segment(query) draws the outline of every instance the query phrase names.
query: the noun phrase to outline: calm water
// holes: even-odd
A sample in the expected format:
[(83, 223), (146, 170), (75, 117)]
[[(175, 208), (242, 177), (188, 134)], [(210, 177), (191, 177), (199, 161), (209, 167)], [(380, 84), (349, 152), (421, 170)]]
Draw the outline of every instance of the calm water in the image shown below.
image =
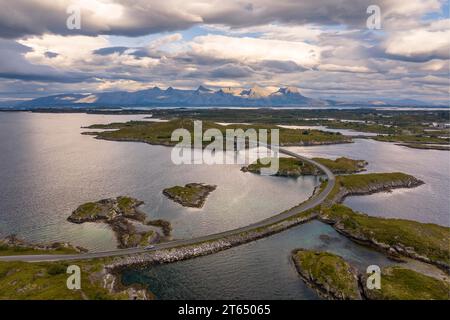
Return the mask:
[(414, 176), (424, 181), (424, 185), (411, 189), (399, 189), (389, 193), (379, 193), (367, 196), (349, 197), (344, 203), (357, 210), (373, 215), (387, 217), (402, 218), (450, 226), (450, 152), (446, 151), (414, 149), (395, 145), (396, 144), (356, 138), (355, 143), (330, 146), (304, 147), (297, 147), (291, 149), (307, 156), (334, 158), (344, 156), (356, 159), (363, 159), (369, 161), (368, 172), (403, 172)]
[[(353, 243), (330, 227), (317, 221), (313, 221), (273, 236), (209, 256), (167, 265), (161, 265), (138, 271), (129, 271), (124, 274), (125, 283), (137, 282), (146, 284), (153, 293), (161, 299), (318, 299), (317, 295), (300, 280), (289, 257), (292, 250), (300, 247), (327, 251), (339, 254), (363, 272), (371, 264), (382, 266), (392, 263), (383, 255)], [(396, 190), (391, 193), (385, 193), (349, 198), (344, 202), (353, 208), (370, 214), (389, 217), (398, 217), (448, 225), (450, 216), (449, 189), (450, 153), (445, 151), (419, 150), (359, 138), (355, 143), (327, 146), (290, 148), (305, 155), (335, 158), (345, 156), (357, 159), (365, 159), (369, 161), (368, 172), (385, 172), (400, 171), (412, 174), (426, 182), (423, 186), (414, 189)]]
[[(162, 218), (173, 222), (174, 238), (185, 238), (228, 230), (257, 221), (289, 208), (307, 199), (318, 181), (311, 177), (300, 179), (284, 179), (276, 177), (265, 177), (241, 172), (239, 165), (218, 165), (175, 166), (170, 159), (170, 148), (139, 143), (115, 142), (96, 140), (92, 136), (82, 135), (80, 127), (96, 123), (103, 123), (140, 119), (144, 116), (118, 116), (69, 114), (0, 113), (0, 195), (0, 235), (16, 233), (20, 236), (35, 241), (67, 241), (95, 250), (111, 249), (116, 245), (114, 236), (107, 226), (94, 223), (78, 225), (65, 221), (73, 210), (82, 203), (120, 195), (130, 195), (146, 202), (142, 209), (153, 218)], [(217, 190), (212, 193), (202, 209), (188, 209), (167, 199), (161, 192), (164, 188), (191, 182), (201, 182), (218, 185)]]
[[(108, 227), (96, 223), (75, 225), (65, 220), (80, 203), (125, 194), (136, 197), (147, 202), (143, 208), (151, 217), (167, 219), (173, 223), (175, 237), (188, 237), (220, 231), (244, 225), (264, 218), (291, 207), (307, 198), (317, 182), (315, 178), (293, 179), (259, 176), (240, 172), (240, 166), (176, 166), (170, 163), (170, 149), (138, 143), (107, 142), (81, 135), (81, 126), (143, 118), (143, 116), (114, 116), (71, 114), (0, 113), (0, 194), (0, 234), (5, 235), (14, 232), (25, 238), (37, 241), (51, 241), (64, 240), (96, 250), (110, 249), (115, 246), (114, 236)], [(330, 226), (314, 221), (279, 234), (206, 257), (124, 273), (124, 281), (145, 283), (160, 299), (196, 298), (263, 299), (317, 299), (316, 294), (299, 279), (289, 257), (292, 250), (300, 247), (326, 250), (339, 254), (363, 270), (370, 264), (386, 265), (390, 263), (383, 255), (360, 246), (339, 235)], [(375, 215), (406, 218), (449, 225), (449, 194), (450, 152), (410, 149), (392, 144), (360, 139), (351, 144), (311, 147), (299, 147), (291, 149), (310, 156), (335, 157), (342, 156), (369, 160), (368, 172), (400, 171), (413, 174), (427, 183), (419, 188), (347, 199), (345, 203), (353, 208)], [(202, 209), (186, 209), (167, 199), (161, 193), (162, 188), (195, 181), (219, 185)]]
[(392, 263), (381, 254), (355, 244), (335, 231), (329, 226), (314, 220), (306, 225), (301, 225), (270, 237), (224, 251), (212, 255), (166, 265), (154, 266), (145, 270), (137, 271), (128, 271), (123, 274), (123, 280), (125, 284), (138, 283), (144, 283), (148, 285), (150, 290), (160, 299), (318, 299), (316, 293), (307, 287), (299, 277), (290, 258), (291, 251), (300, 247), (309, 249), (330, 251), (342, 256), (362, 271), (366, 270), (368, 265), (373, 264), (383, 266)]

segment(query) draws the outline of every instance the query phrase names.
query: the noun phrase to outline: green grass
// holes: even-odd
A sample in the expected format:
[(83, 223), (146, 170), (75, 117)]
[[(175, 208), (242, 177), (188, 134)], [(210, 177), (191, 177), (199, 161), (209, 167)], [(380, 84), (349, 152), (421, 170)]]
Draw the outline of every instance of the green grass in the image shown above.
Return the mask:
[(341, 157), (334, 160), (323, 158), (314, 158), (312, 159), (324, 165), (329, 168), (332, 172), (336, 174), (343, 173), (348, 174), (357, 172), (364, 168), (368, 164), (363, 160), (358, 160), (350, 159), (345, 157)]
[(320, 287), (325, 287), (330, 288), (333, 292), (337, 293), (340, 298), (345, 299), (358, 299), (359, 295), (358, 285), (356, 276), (351, 267), (344, 259), (339, 256), (326, 252), (303, 250), (298, 250), (293, 253), (293, 258), (297, 266), (300, 270), (301, 274), (306, 275), (308, 281), (311, 281)]
[(174, 197), (177, 196), (181, 197), (184, 201), (190, 202), (193, 201), (201, 190), (201, 188), (192, 186), (182, 187), (184, 186), (176, 186), (165, 189), (163, 190)]
[[(310, 163), (299, 160), (295, 158), (287, 157), (279, 157), (279, 169), (277, 175), (284, 176), (316, 175), (321, 173), (318, 169)], [(312, 159), (328, 167), (333, 173), (338, 174), (342, 173), (347, 174), (354, 173), (362, 170), (366, 163), (364, 160), (355, 160), (342, 157), (335, 160), (320, 158), (314, 158)], [(264, 158), (260, 159), (246, 167), (247, 170), (254, 173), (260, 173), (262, 168), (269, 167), (271, 162), (268, 164), (262, 164), (270, 161), (275, 161), (275, 158)]]
[(394, 181), (399, 181), (416, 180), (413, 176), (406, 174), (398, 172), (391, 173), (375, 173), (352, 175), (338, 177), (337, 186), (344, 187), (350, 190), (353, 189), (358, 189), (365, 188), (372, 185), (379, 184), (387, 184)]
[(77, 253), (79, 252), (72, 248), (59, 248), (52, 250), (38, 250), (31, 248), (28, 247), (14, 246), (13, 247), (4, 245), (0, 245), (0, 256), (17, 255), (26, 255), (49, 254), (71, 254)]
[(65, 273), (69, 264), (57, 262), (51, 263), (0, 262), (0, 300), (14, 299), (25, 300), (51, 300), (112, 299), (126, 299), (125, 295), (111, 294), (105, 289), (101, 287), (100, 279), (95, 279), (94, 274), (102, 269), (102, 264), (99, 262), (70, 262), (81, 267), (81, 290), (69, 290), (65, 284), (69, 275)]
[(367, 123), (353, 122), (328, 121), (330, 122), (325, 123), (329, 128), (338, 129), (352, 130), (362, 132), (373, 133), (388, 134), (396, 133), (399, 129), (395, 127), (389, 127), (384, 125)]
[(336, 204), (329, 208), (323, 208), (322, 217), (335, 222), (338, 228), (346, 233), (359, 239), (369, 239), (392, 246), (399, 244), (411, 248), (417, 253), (430, 259), (435, 262), (443, 262), (448, 264), (450, 256), (449, 251), (450, 228), (428, 223), (422, 223), (414, 221), (402, 219), (390, 219), (370, 216), (356, 212), (344, 205)]
[[(210, 186), (205, 186), (201, 184), (188, 184), (184, 186), (176, 186), (164, 189), (163, 193), (167, 196), (178, 202), (182, 202), (183, 205), (194, 206), (199, 200), (200, 202), (202, 197), (206, 197), (204, 193)], [(208, 193), (212, 191), (211, 189)]]
[(150, 230), (146, 232), (141, 234), (141, 237), (139, 245), (142, 246), (146, 246), (150, 244), (150, 242), (149, 240), (154, 238), (156, 234), (156, 232), (152, 230)]
[(88, 218), (86, 217), (94, 218), (101, 213), (102, 213), (102, 207), (100, 204), (93, 202), (89, 202), (79, 206), (73, 214), (75, 216), (81, 218)]
[(117, 203), (119, 210), (125, 214), (128, 214), (135, 211), (135, 207), (142, 202), (136, 200), (136, 199), (126, 196), (120, 196), (116, 198), (117, 202)]
[(399, 267), (390, 267), (382, 270), (381, 277), (381, 288), (378, 290), (367, 290), (368, 297), (371, 299), (390, 300), (449, 300), (449, 285), (447, 282), (421, 274), (412, 270), (406, 269)]
[[(152, 144), (157, 144), (173, 146), (179, 142), (171, 141), (171, 136), (173, 131), (180, 128), (188, 130), (191, 134), (191, 144), (193, 141), (194, 123), (192, 119), (176, 119), (166, 122), (133, 121), (121, 124), (115, 123), (108, 125), (94, 125), (89, 127), (89, 129), (116, 129), (118, 130), (100, 132), (96, 133), (98, 138), (110, 140), (140, 141)], [(280, 129), (280, 144), (289, 145), (323, 143), (332, 143), (351, 142), (351, 139), (338, 133), (327, 132), (316, 130), (306, 130), (286, 129), (271, 125), (264, 124), (244, 125), (235, 125), (223, 126), (210, 121), (203, 121), (203, 132), (212, 128), (219, 129), (223, 136), (227, 130), (238, 129), (248, 130), (246, 129), (254, 129), (258, 132), (259, 129), (268, 129), (268, 141), (270, 144), (270, 129)], [(205, 141), (202, 145), (206, 146), (210, 143)]]
[(389, 142), (417, 143), (428, 144), (448, 144), (450, 141), (449, 139), (444, 139), (430, 136), (422, 134), (417, 134), (419, 135), (397, 135), (377, 136), (372, 138), (378, 141)]
[(450, 146), (449, 144), (441, 145), (430, 144), (410, 143), (402, 143), (398, 145), (416, 149), (433, 150), (437, 150), (446, 151), (450, 150)]
[[(315, 167), (308, 163), (299, 160), (294, 158), (282, 157), (278, 158), (279, 163), (279, 167), (278, 171), (276, 175), (283, 176), (292, 176), (309, 175), (316, 174), (317, 169), (316, 171)], [(271, 166), (269, 165), (278, 159), (275, 158), (264, 158), (260, 159), (244, 168), (250, 172), (260, 174), (262, 168), (267, 168)], [(262, 164), (264, 163), (270, 163), (268, 164)]]
[(410, 175), (399, 172), (394, 172), (390, 173), (379, 173), (357, 174), (353, 174), (342, 176), (336, 176), (336, 182), (334, 187), (326, 199), (330, 202), (333, 203), (337, 194), (344, 188), (350, 191), (365, 190), (373, 189), (376, 185), (389, 185), (394, 182), (410, 182), (421, 183), (416, 178)]
[(117, 199), (117, 201), (119, 208), (124, 210), (128, 209), (133, 206), (135, 202), (133, 201), (135, 200), (130, 197), (124, 196), (119, 196)]

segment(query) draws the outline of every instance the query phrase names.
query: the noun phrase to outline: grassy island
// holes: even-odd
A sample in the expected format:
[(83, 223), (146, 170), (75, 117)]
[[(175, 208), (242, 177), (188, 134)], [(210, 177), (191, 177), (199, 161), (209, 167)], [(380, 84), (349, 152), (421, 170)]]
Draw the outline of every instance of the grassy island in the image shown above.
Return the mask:
[[(298, 159), (287, 157), (279, 157), (279, 169), (276, 176), (295, 177), (306, 175), (320, 175), (321, 173), (316, 167), (307, 162), (302, 161)], [(334, 160), (322, 158), (313, 158), (312, 160), (316, 161), (328, 167), (334, 174), (349, 174), (364, 171), (367, 164), (367, 162), (363, 160), (355, 160), (343, 157), (341, 157)], [(250, 172), (260, 174), (261, 172), (261, 168), (268, 167), (270, 165), (265, 165), (260, 162), (269, 163), (266, 158), (261, 161), (259, 159), (255, 162), (240, 169), (245, 172)]]
[(95, 202), (90, 202), (80, 205), (71, 215), (68, 220), (75, 223), (81, 223), (91, 221), (105, 220), (108, 221), (113, 220), (120, 216), (140, 221), (145, 219), (145, 215), (136, 208), (144, 203), (143, 202), (127, 196), (120, 196), (115, 199), (105, 199)]
[(408, 256), (420, 260), (432, 263), (447, 269), (450, 256), (450, 249), (449, 245), (450, 233), (450, 228), (428, 223), (422, 223), (414, 221), (401, 219), (390, 219), (370, 216), (356, 212), (343, 205), (337, 204), (323, 209), (320, 218), (321, 220), (332, 224), (338, 231), (355, 240), (382, 249), (390, 254)]
[(397, 188), (413, 188), (422, 185), (424, 182), (410, 175), (399, 172), (393, 172), (391, 173), (374, 173), (340, 176), (336, 177), (336, 183), (326, 202), (326, 205), (342, 202), (345, 197), (352, 195), (365, 195), (385, 191), (390, 191)]
[(412, 143), (399, 143), (396, 145), (403, 146), (415, 149), (430, 150), (450, 151), (450, 144), (430, 144)]
[(71, 215), (68, 220), (73, 223), (96, 222), (102, 221), (110, 225), (112, 229), (115, 233), (118, 240), (120, 248), (125, 248), (141, 246), (145, 246), (149, 244), (159, 242), (161, 237), (159, 233), (153, 230), (142, 231), (138, 232), (136, 228), (129, 220), (138, 222), (145, 226), (151, 225), (161, 227), (165, 236), (169, 236), (171, 228), (170, 223), (164, 220), (146, 221), (146, 214), (137, 209), (143, 202), (133, 198), (125, 196), (120, 196), (116, 198), (105, 199), (95, 202), (90, 202), (80, 205)]
[[(176, 129), (183, 128), (189, 131), (191, 134), (193, 144), (194, 120), (190, 119), (177, 119), (166, 122), (132, 121), (125, 123), (115, 123), (104, 125), (92, 125), (87, 129), (117, 129), (113, 131), (93, 132), (86, 133), (94, 136), (99, 139), (118, 141), (135, 141), (158, 145), (174, 146), (179, 142), (171, 141), (172, 132)], [(267, 129), (269, 133), (268, 136), (270, 143), (270, 129), (279, 129), (280, 137), (280, 144), (285, 146), (292, 145), (298, 145), (302, 146), (328, 144), (343, 143), (347, 143), (352, 142), (351, 138), (338, 133), (315, 130), (304, 130), (280, 128), (274, 125), (261, 124), (243, 125), (231, 125), (225, 126), (209, 121), (203, 121), (202, 132), (214, 128), (220, 130), (224, 136), (227, 129), (243, 129), (245, 132), (248, 128), (257, 130), (262, 129)], [(208, 145), (211, 142), (204, 142), (204, 146)]]
[(372, 138), (378, 141), (391, 142), (413, 143), (424, 144), (449, 144), (450, 140), (447, 138), (440, 138), (431, 136), (427, 136), (422, 134), (419, 134), (415, 135), (379, 135)]
[(307, 284), (316, 289), (318, 293), (326, 298), (336, 300), (361, 299), (358, 287), (358, 278), (356, 270), (351, 266), (341, 257), (327, 252), (312, 251), (300, 249), (293, 252), (292, 258), (299, 274), (304, 279)]
[(217, 188), (213, 185), (208, 185), (200, 183), (190, 183), (183, 186), (176, 186), (164, 189), (163, 194), (174, 201), (184, 206), (189, 207), (201, 208), (204, 204), (209, 194)]
[(366, 278), (362, 278), (364, 294), (368, 299), (377, 300), (448, 300), (450, 292), (449, 283), (432, 277), (427, 276), (409, 269), (396, 266), (383, 268), (381, 272), (381, 288), (379, 289), (368, 290), (364, 285)]

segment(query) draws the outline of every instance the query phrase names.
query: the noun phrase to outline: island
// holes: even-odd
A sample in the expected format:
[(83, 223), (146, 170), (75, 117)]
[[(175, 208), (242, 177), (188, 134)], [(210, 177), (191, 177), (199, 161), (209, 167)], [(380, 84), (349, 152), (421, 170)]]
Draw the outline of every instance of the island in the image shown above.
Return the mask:
[(449, 283), (445, 281), (432, 277), (423, 274), (409, 269), (398, 266), (392, 266), (390, 267), (386, 267), (381, 270), (382, 279), (381, 288), (369, 290), (365, 284), (367, 279), (367, 275), (361, 276), (361, 279), (363, 294), (367, 299), (374, 300), (449, 300)]
[(410, 220), (376, 217), (357, 212), (341, 204), (336, 204), (328, 208), (323, 208), (319, 219), (324, 222), (331, 224), (337, 231), (355, 241), (376, 248), (385, 252), (390, 256), (396, 258), (403, 256), (413, 258), (420, 261), (433, 264), (447, 271), (450, 270), (449, 265), (450, 252), (449, 243), (450, 228), (430, 223), (422, 223)]
[(333, 226), (337, 231), (355, 241), (386, 252), (389, 256), (397, 258), (402, 257), (408, 257), (428, 263), (433, 264), (446, 271), (450, 270), (449, 262), (450, 250), (448, 244), (450, 233), (450, 228), (430, 223), (422, 223), (415, 221), (403, 219), (396, 219), (376, 217), (353, 211), (342, 203), (347, 196), (364, 195), (400, 188), (412, 188), (422, 185), (422, 181), (410, 175), (398, 172), (391, 173), (376, 173), (341, 176), (336, 177), (335, 186), (327, 198), (317, 210), (319, 220)]
[[(449, 150), (450, 134), (448, 125), (449, 121), (449, 111), (437, 110), (430, 110), (426, 112), (418, 112), (414, 110), (379, 110), (375, 112), (369, 108), (351, 109), (329, 109), (325, 110), (285, 109), (264, 109), (246, 110), (242, 109), (230, 110), (223, 109), (193, 110), (181, 108), (177, 109), (161, 109), (152, 111), (152, 118), (171, 120), (178, 118), (193, 118), (205, 121), (214, 121), (224, 123), (246, 123), (252, 125), (258, 124), (275, 126), (283, 125), (306, 126), (310, 129), (290, 129), (302, 133), (314, 133), (310, 136), (314, 136), (318, 133), (313, 129), (315, 125), (337, 130), (341, 129), (361, 132), (356, 138), (366, 138), (380, 141), (393, 142), (412, 148), (443, 150)], [(302, 135), (301, 141), (307, 145), (306, 135)], [(321, 137), (316, 138), (313, 143), (320, 143)], [(92, 110), (93, 113), (100, 112)]]
[(341, 203), (347, 196), (366, 195), (379, 192), (389, 192), (394, 189), (401, 188), (414, 188), (424, 184), (424, 182), (410, 175), (399, 172), (392, 172), (390, 173), (380, 173), (358, 174), (339, 176), (336, 177), (336, 182), (333, 189), (327, 198), (324, 204), (326, 206), (336, 203)]
[(209, 185), (202, 183), (190, 183), (183, 186), (176, 186), (164, 189), (163, 194), (173, 201), (178, 203), (185, 207), (202, 208), (209, 194), (218, 187), (214, 185)]
[[(275, 175), (277, 176), (290, 177), (297, 177), (307, 175), (322, 175), (321, 171), (316, 167), (305, 161), (290, 157), (279, 157), (279, 169)], [(355, 160), (344, 157), (341, 157), (334, 160), (323, 158), (313, 158), (311, 159), (326, 166), (335, 174), (348, 174), (360, 172), (366, 170), (365, 167), (369, 164), (364, 160)], [(273, 160), (273, 158), (262, 158), (264, 159), (259, 159), (255, 162), (247, 166), (242, 167), (240, 171), (261, 174), (261, 168), (269, 167)], [(269, 166), (265, 164), (269, 162)]]
[[(194, 119), (172, 119), (166, 122), (134, 121), (123, 123), (99, 124), (88, 126), (84, 129), (109, 129), (111, 130), (97, 132), (93, 131), (82, 132), (83, 134), (92, 135), (99, 139), (114, 141), (123, 141), (142, 142), (155, 145), (174, 146), (179, 141), (172, 141), (171, 137), (174, 130), (181, 128), (188, 130), (191, 135), (192, 145), (194, 141)], [(257, 131), (261, 129), (267, 129), (269, 133), (271, 129), (275, 129), (279, 130), (280, 145), (285, 146), (304, 146), (323, 145), (345, 143), (352, 143), (352, 138), (339, 133), (316, 130), (304, 130), (281, 128), (275, 125), (259, 124), (254, 124), (250, 125), (244, 124), (239, 124), (221, 125), (217, 123), (209, 121), (202, 121), (202, 129), (203, 133), (209, 129), (218, 129), (224, 137), (227, 130), (234, 129), (232, 130), (240, 129), (244, 130), (253, 129)], [(203, 141), (203, 147), (206, 147), (211, 142)], [(268, 144), (272, 135), (268, 134)]]
[(306, 284), (317, 291), (320, 296), (326, 299), (333, 300), (342, 300), (346, 299), (357, 300), (361, 299), (378, 300), (449, 300), (449, 284), (444, 280), (423, 274), (399, 265), (395, 265), (382, 268), (381, 273), (381, 285), (379, 289), (375, 288), (371, 289), (367, 288), (367, 280), (368, 274), (364, 273), (360, 274), (357, 269), (352, 266), (340, 256), (327, 252), (316, 251), (301, 249), (293, 250), (292, 259), (299, 274)]
[(342, 257), (326, 252), (314, 251), (301, 249), (297, 249), (292, 254), (292, 259), (300, 276), (308, 285), (316, 290), (319, 295), (327, 299), (334, 300), (360, 300), (361, 296), (358, 287), (358, 277), (357, 270), (350, 265)]
[(142, 229), (146, 226), (155, 226), (160, 227), (163, 231), (164, 236), (169, 236), (171, 229), (170, 223), (161, 219), (152, 221), (146, 221), (146, 214), (137, 208), (144, 203), (143, 202), (133, 198), (125, 196), (120, 196), (116, 198), (103, 199), (96, 202), (89, 202), (81, 205), (68, 217), (68, 221), (75, 223), (94, 222), (103, 222), (109, 224), (114, 232), (119, 243), (119, 248), (127, 248), (140, 246), (144, 246), (161, 241), (161, 236), (157, 231), (149, 229), (144, 231), (138, 231), (135, 225), (132, 221), (140, 224)]

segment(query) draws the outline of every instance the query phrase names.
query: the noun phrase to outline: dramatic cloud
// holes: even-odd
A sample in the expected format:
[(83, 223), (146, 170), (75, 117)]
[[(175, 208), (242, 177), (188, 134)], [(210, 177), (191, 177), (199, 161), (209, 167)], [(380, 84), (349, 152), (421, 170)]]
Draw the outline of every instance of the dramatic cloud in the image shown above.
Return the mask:
[(384, 43), (386, 53), (390, 55), (395, 56), (413, 61), (427, 61), (433, 59), (450, 59), (450, 19), (435, 21), (426, 26), (392, 33)]
[[(191, 88), (202, 84), (217, 87), (248, 87), (256, 84), (267, 87), (298, 86), (306, 94), (316, 97), (362, 100), (374, 97), (423, 99), (431, 102), (448, 103), (450, 43), (450, 21), (445, 0), (301, 0), (164, 0), (0, 0), (0, 99), (27, 96), (32, 97), (64, 92), (92, 92), (108, 90), (138, 90), (154, 86)], [(380, 7), (381, 30), (367, 29), (368, 5), (376, 5)], [(67, 29), (68, 9), (79, 8), (81, 15), (81, 29)]]
[(278, 40), (272, 40), (252, 38), (246, 37), (242, 38), (214, 35), (196, 37), (190, 46), (194, 55), (214, 57), (221, 59), (227, 59), (248, 62), (257, 62), (266, 60), (285, 61), (285, 62), (292, 61), (300, 66), (309, 67), (316, 66), (319, 62), (320, 52), (320, 48), (316, 46), (301, 42), (297, 42)]

